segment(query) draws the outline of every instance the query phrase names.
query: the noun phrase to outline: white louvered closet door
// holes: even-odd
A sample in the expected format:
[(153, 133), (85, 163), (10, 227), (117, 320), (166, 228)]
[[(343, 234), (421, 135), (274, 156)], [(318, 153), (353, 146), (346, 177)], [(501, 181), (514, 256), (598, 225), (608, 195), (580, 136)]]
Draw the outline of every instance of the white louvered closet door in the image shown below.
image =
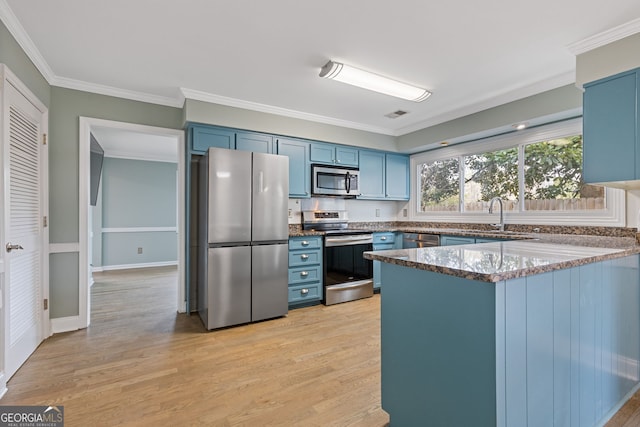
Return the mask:
[(16, 248), (5, 254), (5, 282), (7, 286), (7, 300), (5, 318), (8, 322), (5, 332), (5, 356), (7, 378), (11, 377), (42, 341), (42, 325), (43, 299), (41, 294), (42, 256), (42, 237), (43, 233), (41, 197), (41, 139), (42, 113), (10, 84), (6, 84), (7, 108), (4, 115), (8, 125), (8, 137), (5, 141), (4, 154), (8, 154), (8, 173), (4, 176), (9, 179), (5, 183), (5, 229), (6, 243), (23, 248)]

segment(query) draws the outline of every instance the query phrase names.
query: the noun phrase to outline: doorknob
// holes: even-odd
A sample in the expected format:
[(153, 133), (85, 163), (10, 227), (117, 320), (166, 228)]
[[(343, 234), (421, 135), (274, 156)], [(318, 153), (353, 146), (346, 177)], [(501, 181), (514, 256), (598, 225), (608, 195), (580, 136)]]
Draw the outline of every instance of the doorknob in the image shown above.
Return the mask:
[(24, 249), (21, 245), (17, 244), (6, 243), (6, 250), (8, 253), (12, 251), (13, 250), (22, 250)]

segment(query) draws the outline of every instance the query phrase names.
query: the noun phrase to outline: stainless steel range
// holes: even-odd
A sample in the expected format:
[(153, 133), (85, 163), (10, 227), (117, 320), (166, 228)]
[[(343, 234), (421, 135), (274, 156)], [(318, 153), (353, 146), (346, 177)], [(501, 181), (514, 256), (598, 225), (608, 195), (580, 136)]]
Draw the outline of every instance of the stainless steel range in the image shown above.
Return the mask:
[(371, 232), (366, 230), (348, 228), (348, 211), (340, 210), (316, 210), (312, 211), (303, 211), (303, 230), (325, 231), (324, 270), (324, 286), (323, 301), (325, 305), (330, 305), (373, 296), (373, 270), (371, 261), (364, 259), (363, 252), (373, 250), (373, 236)]

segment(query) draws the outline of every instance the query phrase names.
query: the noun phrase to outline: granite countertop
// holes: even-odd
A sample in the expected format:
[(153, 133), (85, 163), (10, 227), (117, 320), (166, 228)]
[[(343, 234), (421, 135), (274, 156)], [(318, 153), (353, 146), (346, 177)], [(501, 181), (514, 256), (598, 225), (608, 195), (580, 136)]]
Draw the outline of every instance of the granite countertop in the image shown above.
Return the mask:
[[(635, 244), (635, 239), (609, 237), (552, 235), (537, 239), (496, 242), (450, 246), (444, 246), (416, 249), (389, 250), (364, 253), (365, 258), (403, 266), (486, 282), (494, 282), (546, 272), (640, 253), (640, 246)], [(566, 244), (569, 237), (574, 237), (570, 244)], [(562, 245), (553, 240), (562, 241)]]

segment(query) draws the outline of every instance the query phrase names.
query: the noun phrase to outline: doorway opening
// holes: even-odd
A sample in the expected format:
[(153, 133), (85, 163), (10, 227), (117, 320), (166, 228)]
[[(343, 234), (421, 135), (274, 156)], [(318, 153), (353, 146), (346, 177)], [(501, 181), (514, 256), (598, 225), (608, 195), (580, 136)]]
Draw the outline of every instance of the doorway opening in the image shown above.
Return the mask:
[[(175, 270), (175, 283), (176, 307), (178, 312), (185, 312), (184, 259), (184, 208), (185, 204), (184, 165), (185, 140), (183, 131), (171, 129), (80, 117), (80, 192), (79, 196), (80, 212), (80, 320), (84, 328), (90, 324), (91, 310), (90, 288), (94, 281), (93, 273), (103, 281), (108, 280), (105, 276), (120, 270), (145, 275), (145, 270), (151, 277), (159, 270)], [(90, 157), (92, 136), (105, 150), (98, 194), (93, 195), (96, 206), (89, 206), (92, 198)]]

